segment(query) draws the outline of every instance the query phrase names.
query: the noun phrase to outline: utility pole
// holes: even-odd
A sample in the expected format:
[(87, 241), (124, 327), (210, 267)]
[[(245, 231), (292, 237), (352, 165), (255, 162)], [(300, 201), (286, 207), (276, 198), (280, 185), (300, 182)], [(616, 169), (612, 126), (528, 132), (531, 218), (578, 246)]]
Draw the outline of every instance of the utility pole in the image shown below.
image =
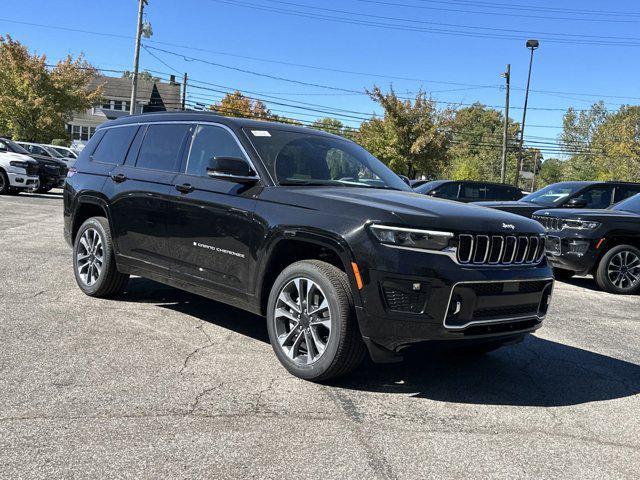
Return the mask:
[(531, 192), (535, 192), (535, 188), (536, 176), (538, 168), (538, 151), (536, 150), (534, 154), (533, 174), (531, 188)]
[(135, 48), (134, 64), (134, 68), (132, 80), (132, 88), (130, 106), (130, 114), (132, 115), (136, 113), (136, 107), (137, 87), (139, 63), (140, 46), (141, 42), (144, 6), (148, 3), (148, 0), (139, 0), (138, 18)]
[(531, 50), (525, 98), (522, 123), (520, 131), (520, 140), (517, 165), (514, 184), (517, 188), (519, 184), (520, 172), (522, 168), (523, 153), (524, 133), (529, 91), (534, 50), (538, 48), (539, 44), (538, 40), (532, 40), (534, 39), (526, 41), (526, 47)]
[(183, 111), (185, 110), (186, 98), (186, 93), (188, 76), (186, 72), (185, 71), (183, 78), (182, 96), (181, 101), (181, 107)]
[(504, 72), (501, 76), (505, 78), (506, 84), (505, 116), (504, 117), (503, 143), (502, 150), (501, 177), (501, 183), (505, 183), (506, 179), (507, 148), (508, 136), (509, 109), (510, 91), (510, 64), (507, 64), (506, 72)]

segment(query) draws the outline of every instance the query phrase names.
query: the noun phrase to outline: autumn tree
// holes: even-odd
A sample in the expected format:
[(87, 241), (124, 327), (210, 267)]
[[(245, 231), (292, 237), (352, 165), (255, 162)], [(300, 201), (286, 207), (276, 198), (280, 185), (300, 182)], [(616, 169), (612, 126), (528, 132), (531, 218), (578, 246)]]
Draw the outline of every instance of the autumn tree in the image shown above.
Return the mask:
[[(140, 80), (157, 82), (160, 81), (160, 78), (154, 75), (145, 69), (144, 71), (138, 73), (138, 79)], [(126, 78), (131, 79), (133, 78), (133, 72), (127, 70), (122, 73), (122, 78)]]
[(26, 47), (8, 35), (4, 37), (0, 36), (0, 130), (10, 135), (15, 139), (40, 142), (50, 142), (52, 138), (67, 138), (66, 123), (71, 120), (73, 113), (85, 110), (99, 103), (102, 93), (101, 87), (89, 91), (90, 82), (99, 74), (80, 56), (74, 60), (69, 56), (55, 65), (52, 69), (48, 69), (46, 56), (31, 55)]
[[(455, 110), (449, 117), (447, 131), (451, 139), (451, 146), (448, 152), (449, 161), (446, 170), (447, 177), (457, 180), (474, 180), (499, 182), (501, 175), (504, 116), (500, 111), (485, 106), (479, 103)], [(513, 178), (515, 174), (517, 149), (513, 148), (517, 145), (518, 130), (519, 126), (510, 119), (508, 125), (508, 143), (507, 170), (506, 179)]]
[(430, 177), (437, 177), (443, 169), (449, 141), (442, 128), (444, 115), (437, 108), (435, 102), (422, 91), (418, 92), (413, 100), (400, 99), (392, 88), (384, 94), (379, 87), (375, 87), (366, 93), (384, 109), (383, 117), (376, 117), (362, 123), (356, 138), (360, 144), (396, 172), (412, 178), (420, 174)]
[(269, 120), (274, 119), (274, 116), (262, 101), (253, 99), (245, 96), (241, 92), (236, 90), (235, 92), (225, 94), (221, 101), (217, 102), (210, 106), (210, 110), (214, 111), (222, 115), (243, 118), (251, 118)]

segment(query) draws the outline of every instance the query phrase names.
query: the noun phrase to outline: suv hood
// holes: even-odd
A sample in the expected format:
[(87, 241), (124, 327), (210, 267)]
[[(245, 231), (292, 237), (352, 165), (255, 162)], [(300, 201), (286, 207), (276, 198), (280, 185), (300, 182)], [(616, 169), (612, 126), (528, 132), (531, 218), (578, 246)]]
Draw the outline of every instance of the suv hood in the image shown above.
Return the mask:
[(453, 201), (435, 198), (416, 193), (401, 191), (354, 187), (268, 187), (261, 194), (262, 199), (337, 215), (356, 219), (362, 223), (369, 221), (411, 227), (436, 229), (456, 232), (529, 233), (544, 233), (543, 229), (539, 223), (524, 217), (501, 211)]
[(485, 201), (481, 202), (473, 202), (477, 205), (494, 208), (504, 207), (515, 208), (538, 208), (542, 206), (540, 205), (526, 201)]
[(4, 152), (0, 154), (0, 163), (12, 161), (35, 161), (31, 156), (23, 154), (11, 152)]
[(640, 215), (627, 211), (607, 209), (548, 209), (536, 211), (533, 215), (537, 216), (546, 217), (553, 217), (566, 219), (589, 220), (594, 220), (617, 217), (618, 218), (629, 218), (637, 221), (640, 217)]

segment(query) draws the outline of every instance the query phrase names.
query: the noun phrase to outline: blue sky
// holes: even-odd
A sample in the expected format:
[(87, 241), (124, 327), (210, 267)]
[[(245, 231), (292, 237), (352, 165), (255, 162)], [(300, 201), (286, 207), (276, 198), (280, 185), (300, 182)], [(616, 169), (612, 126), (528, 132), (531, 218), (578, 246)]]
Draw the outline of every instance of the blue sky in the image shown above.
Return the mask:
[[(624, 0), (597, 2), (593, 0), (538, 1), (478, 0), (331, 0), (316, 2), (309, 0), (150, 0), (145, 15), (155, 31), (150, 46), (243, 70), (340, 89), (361, 91), (375, 83), (386, 88), (392, 83), (399, 94), (423, 88), (439, 101), (469, 103), (476, 101), (501, 106), (505, 103), (500, 74), (510, 62), (513, 82), (511, 117), (521, 120), (529, 54), (524, 45), (527, 38), (540, 38), (541, 47), (535, 54), (526, 136), (557, 137), (563, 111), (542, 109), (586, 108), (602, 94), (612, 110), (622, 103), (640, 103), (640, 6)], [(96, 67), (131, 70), (135, 29), (137, 0), (83, 1), (4, 0), (0, 21), (0, 30), (53, 60), (82, 53)], [(195, 61), (157, 50), (152, 51), (164, 64), (143, 49), (140, 67), (169, 73), (186, 71), (192, 79), (283, 98), (365, 113), (379, 111), (366, 96), (340, 90), (303, 85)], [(272, 110), (288, 110), (287, 116), (308, 120), (323, 115), (270, 104)], [(222, 95), (211, 91), (191, 89), (192, 100), (208, 103)], [(104, 33), (100, 35), (16, 23), (23, 22)], [(331, 71), (324, 68), (373, 74), (377, 76)], [(348, 125), (357, 125), (358, 119), (343, 118)], [(311, 68), (291, 64), (321, 67)]]

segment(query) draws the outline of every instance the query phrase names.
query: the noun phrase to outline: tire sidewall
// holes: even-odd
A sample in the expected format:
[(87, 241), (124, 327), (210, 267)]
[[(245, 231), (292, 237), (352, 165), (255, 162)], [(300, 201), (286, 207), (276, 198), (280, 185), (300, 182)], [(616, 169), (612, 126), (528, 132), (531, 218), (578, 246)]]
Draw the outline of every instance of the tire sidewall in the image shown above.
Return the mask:
[[(344, 338), (344, 324), (349, 321), (349, 303), (343, 304), (338, 300), (340, 296), (336, 289), (343, 288), (342, 284), (334, 285), (320, 269), (310, 264), (303, 262), (298, 262), (286, 268), (277, 278), (271, 290), (267, 310), (267, 323), (270, 342), (277, 357), (289, 372), (296, 376), (306, 379), (314, 379), (320, 377), (332, 366)], [(304, 277), (310, 279), (320, 286), (326, 297), (331, 313), (331, 331), (330, 338), (324, 353), (317, 361), (310, 365), (299, 366), (288, 358), (281, 348), (278, 341), (274, 323), (274, 317), (276, 301), (281, 290), (289, 281), (297, 277)]]
[[(75, 237), (73, 251), (73, 266), (75, 278), (78, 285), (83, 292), (88, 295), (95, 295), (100, 291), (108, 276), (108, 273), (112, 267), (113, 258), (111, 240), (107, 232), (100, 221), (95, 217), (87, 220), (82, 224)], [(104, 264), (100, 275), (98, 279), (93, 285), (89, 286), (84, 283), (79, 276), (76, 261), (79, 243), (83, 233), (90, 228), (95, 229), (99, 235), (103, 246), (104, 258)]]
[(2, 170), (0, 168), (0, 177), (2, 178), (2, 182), (0, 185), (0, 195), (6, 195), (10, 193), (11, 189), (8, 177), (6, 173)]
[(608, 273), (608, 267), (613, 257), (617, 254), (623, 251), (631, 251), (640, 258), (640, 249), (631, 245), (619, 245), (612, 248), (607, 252), (605, 254), (599, 264), (597, 274), (598, 278), (598, 282), (603, 289), (609, 292), (619, 294), (634, 294), (640, 291), (640, 283), (631, 289), (622, 289), (613, 284), (609, 278)]

